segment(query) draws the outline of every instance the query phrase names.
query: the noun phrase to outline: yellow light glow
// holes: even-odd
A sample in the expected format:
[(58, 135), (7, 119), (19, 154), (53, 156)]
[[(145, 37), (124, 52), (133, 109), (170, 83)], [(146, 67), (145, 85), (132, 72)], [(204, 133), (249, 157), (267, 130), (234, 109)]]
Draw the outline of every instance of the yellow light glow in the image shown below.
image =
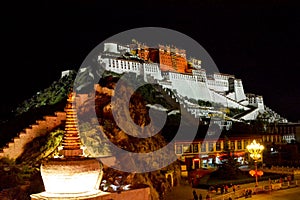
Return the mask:
[(250, 157), (255, 160), (257, 161), (257, 160), (261, 158), (261, 154), (264, 149), (264, 146), (256, 142), (256, 140), (252, 140), (254, 141), (246, 147), (249, 153), (250, 153)]
[(79, 193), (84, 193), (98, 189), (98, 185), (99, 179), (102, 175), (102, 168), (97, 160), (91, 160), (87, 160), (67, 161), (51, 161), (41, 166), (41, 173), (44, 184), (45, 189), (47, 193), (55, 193), (57, 194), (70, 193), (74, 194)]
[(82, 193), (95, 190), (95, 187), (98, 179), (99, 173), (95, 173), (87, 172), (89, 173), (84, 173), (68, 175), (64, 174), (55, 174), (51, 176), (47, 176), (43, 179), (45, 182), (44, 187), (45, 185), (45, 190), (50, 193)]

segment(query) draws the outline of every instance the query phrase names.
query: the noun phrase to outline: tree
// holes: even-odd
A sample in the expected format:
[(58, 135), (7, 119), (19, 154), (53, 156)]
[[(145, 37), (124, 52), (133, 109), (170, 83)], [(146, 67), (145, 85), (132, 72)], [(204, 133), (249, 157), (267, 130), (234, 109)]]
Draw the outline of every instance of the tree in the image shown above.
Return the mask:
[(227, 136), (225, 136), (225, 143), (223, 153), (226, 156), (222, 157), (224, 158), (223, 163), (218, 165), (218, 169), (214, 172), (211, 175), (221, 179), (228, 179), (226, 180), (237, 179), (242, 173), (240, 169), (239, 170), (239, 165), (237, 161), (234, 158), (234, 151), (231, 149), (230, 149), (228, 144), (229, 140)]

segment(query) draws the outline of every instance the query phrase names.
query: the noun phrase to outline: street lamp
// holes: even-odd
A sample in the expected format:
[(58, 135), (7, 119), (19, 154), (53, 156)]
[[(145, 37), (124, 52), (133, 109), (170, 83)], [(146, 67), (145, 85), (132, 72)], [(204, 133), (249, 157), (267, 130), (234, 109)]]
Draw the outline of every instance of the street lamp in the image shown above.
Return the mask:
[(258, 182), (257, 178), (258, 174), (257, 167), (257, 162), (262, 156), (262, 151), (264, 150), (264, 146), (256, 142), (256, 140), (252, 140), (254, 141), (246, 147), (249, 153), (250, 153), (250, 157), (254, 160), (255, 166), (255, 172), (256, 182), (256, 186), (258, 186)]

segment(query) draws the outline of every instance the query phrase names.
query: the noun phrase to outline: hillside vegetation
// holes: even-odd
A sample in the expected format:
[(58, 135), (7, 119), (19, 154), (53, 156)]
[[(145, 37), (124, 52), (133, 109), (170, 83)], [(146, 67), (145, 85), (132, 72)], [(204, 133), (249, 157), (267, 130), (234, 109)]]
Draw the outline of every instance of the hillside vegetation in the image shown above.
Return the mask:
[[(120, 79), (120, 75), (112, 73), (106, 72), (99, 82), (96, 91), (89, 91), (87, 99), (79, 105), (77, 111), (80, 116), (80, 120), (79, 127), (83, 144), (94, 147), (89, 149), (85, 152), (91, 156), (107, 155), (111, 153), (110, 144), (103, 142), (104, 137), (108, 138), (116, 146), (130, 152), (143, 153), (152, 152), (166, 146), (174, 137), (178, 130), (180, 123), (187, 127), (192, 126), (199, 126), (197, 138), (204, 137), (207, 131), (207, 125), (191, 124), (192, 120), (192, 116), (187, 113), (187, 118), (183, 122), (180, 114), (174, 114), (168, 115), (165, 125), (158, 133), (153, 136), (145, 138), (138, 138), (138, 133), (132, 131), (130, 135), (123, 131), (120, 126), (131, 127), (129, 121), (133, 120), (135, 124), (143, 127), (147, 126), (150, 122), (148, 105), (154, 105), (159, 104), (169, 111), (180, 110), (180, 105), (173, 99), (159, 85), (155, 85), (146, 84), (134, 91), (133, 83), (131, 82), (134, 78), (132, 74), (126, 79)], [(1, 147), (9, 141), (20, 131), (36, 121), (46, 115), (52, 115), (57, 111), (63, 111), (66, 104), (67, 96), (74, 82), (76, 74), (74, 71), (69, 76), (65, 76), (56, 81), (49, 87), (39, 92), (30, 99), (25, 101), (15, 109), (14, 116), (5, 123), (1, 124), (0, 131), (0, 135)], [(17, 166), (17, 169), (23, 169), (16, 172), (10, 180), (16, 180), (10, 186), (16, 186), (24, 183), (25, 180), (30, 182), (29, 188), (25, 191), (25, 194), (37, 193), (43, 191), (42, 183), (39, 171), (39, 167), (42, 161), (57, 154), (57, 148), (61, 143), (63, 133), (64, 123), (57, 130), (50, 130), (49, 134), (34, 139), (26, 145), (24, 152), (16, 161), (4, 162), (6, 166)], [(180, 164), (176, 161), (162, 169), (146, 173), (133, 173), (123, 172), (110, 168), (105, 168), (103, 178), (112, 184), (117, 177), (122, 177), (121, 183), (129, 184), (134, 188), (144, 187), (146, 186), (150, 187), (152, 198), (155, 200), (163, 199), (165, 192), (171, 188), (170, 181), (169, 183), (164, 174), (171, 171), (174, 173), (175, 182), (179, 184), (180, 178)], [(111, 99), (115, 91), (116, 84), (119, 80), (123, 81), (119, 89), (126, 99), (131, 94), (128, 108), (130, 115), (125, 117), (121, 124), (117, 124), (112, 113), (111, 103)], [(243, 132), (253, 132), (253, 127), (243, 123), (237, 123), (233, 125), (235, 130), (231, 130), (223, 131), (224, 134), (233, 134), (243, 130)], [(96, 83), (86, 74), (81, 74), (77, 80), (83, 83), (80, 86), (82, 90), (77, 94), (84, 93), (86, 87)], [(123, 157), (118, 155), (114, 155), (119, 163), (127, 163), (129, 167), (133, 158)], [(115, 109), (117, 115), (123, 116), (126, 108), (118, 106), (122, 104), (117, 102)], [(166, 160), (171, 153), (174, 153), (173, 147), (167, 155), (160, 155), (159, 160)], [(142, 166), (148, 163), (142, 160), (138, 164)], [(7, 182), (7, 179), (1, 179), (0, 182)], [(11, 171), (2, 173), (9, 175)], [(24, 195), (24, 199), (28, 199), (28, 195)], [(136, 77), (141, 81), (142, 77)], [(96, 116), (90, 113), (96, 112)]]
[[(116, 124), (114, 120), (110, 109), (110, 102), (116, 83), (120, 78), (114, 74), (107, 74), (104, 78), (100, 80), (98, 89), (95, 97), (88, 98), (86, 102), (79, 106), (78, 113), (86, 119), (81, 122), (79, 128), (81, 132), (82, 142), (87, 145), (97, 142), (96, 145), (100, 147), (93, 152), (85, 152), (92, 156), (106, 153), (110, 151), (109, 145), (103, 144), (101, 138), (106, 137), (113, 143), (119, 147), (132, 152), (150, 152), (161, 148), (167, 144), (165, 136), (172, 138), (173, 130), (176, 130), (176, 126), (172, 128), (172, 125), (176, 125), (180, 117), (175, 115), (168, 120), (169, 128), (165, 128), (153, 137), (145, 138), (138, 138), (127, 134), (120, 129)], [(61, 143), (63, 132), (63, 124), (56, 130), (50, 130), (49, 134), (34, 139), (27, 144), (22, 155), (15, 161), (7, 161), (4, 159), (0, 160), (3, 165), (8, 166), (9, 170), (1, 172), (5, 175), (0, 178), (0, 183), (8, 183), (1, 186), (6, 189), (10, 188), (10, 195), (12, 199), (29, 199), (29, 194), (40, 192), (44, 190), (39, 171), (39, 167), (42, 161), (54, 156), (57, 152), (57, 148)], [(20, 131), (45, 115), (51, 115), (56, 111), (62, 111), (66, 104), (66, 99), (74, 80), (75, 73), (63, 77), (44, 90), (39, 92), (30, 99), (26, 100), (16, 108), (14, 117), (1, 126), (2, 130), (6, 130), (8, 134), (0, 134), (2, 146)], [(164, 174), (169, 171), (174, 171), (176, 182), (179, 183), (180, 175), (180, 167), (179, 163), (176, 162), (164, 168), (156, 171), (145, 173), (135, 173), (121, 172), (108, 167), (104, 169), (104, 179), (112, 183), (116, 177), (122, 177), (123, 184), (130, 184), (131, 188), (150, 187), (151, 193), (153, 199), (162, 199), (167, 190), (171, 187)], [(150, 123), (150, 121), (147, 104), (161, 103), (169, 109), (178, 109), (179, 105), (173, 100), (163, 101), (164, 94), (157, 88), (146, 85), (135, 92), (132, 89), (129, 82), (125, 82), (122, 88), (123, 94), (128, 94), (133, 93), (129, 105), (130, 116), (137, 125), (144, 126)], [(95, 110), (97, 114), (96, 118), (90, 118), (90, 112)], [(100, 127), (103, 131), (103, 135), (98, 134), (97, 129)], [(120, 157), (116, 159), (120, 162), (129, 162)], [(26, 189), (19, 187), (23, 184), (29, 185)], [(20, 197), (16, 198), (17, 194), (22, 194)], [(9, 180), (6, 174), (11, 175)], [(124, 108), (119, 108), (120, 113)], [(13, 171), (14, 167), (18, 169)], [(142, 160), (141, 164), (145, 164)], [(167, 155), (160, 155), (164, 157)]]
[(61, 77), (58, 81), (54, 81), (49, 87), (41, 91), (38, 91), (35, 95), (30, 98), (25, 100), (13, 110), (12, 116), (4, 122), (0, 123), (0, 148), (6, 144), (20, 132), (25, 128), (29, 127), (29, 125), (35, 124), (37, 120), (41, 119), (47, 115), (53, 115), (57, 111), (63, 111), (66, 103), (67, 95), (74, 81), (75, 76), (77, 72), (71, 71), (70, 75), (68, 76)]

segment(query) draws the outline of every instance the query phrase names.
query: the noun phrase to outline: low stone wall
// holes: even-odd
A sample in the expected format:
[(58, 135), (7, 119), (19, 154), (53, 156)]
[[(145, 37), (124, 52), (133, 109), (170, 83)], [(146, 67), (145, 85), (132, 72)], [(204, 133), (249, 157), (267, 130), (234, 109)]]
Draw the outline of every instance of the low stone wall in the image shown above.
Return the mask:
[(282, 185), (281, 183), (274, 183), (276, 184), (271, 184), (271, 186), (272, 190), (277, 190), (281, 189)]
[[(134, 189), (125, 191), (112, 193), (106, 192), (101, 192), (94, 195), (90, 195), (78, 197), (58, 197), (60, 196), (53, 197), (49, 197), (49, 199), (56, 200), (66, 200), (68, 199), (73, 200), (77, 199), (86, 200), (151, 200), (150, 192), (150, 188), (148, 187), (146, 188)], [(42, 192), (42, 193), (30, 195), (31, 199), (32, 200), (43, 200), (48, 199), (47, 195), (44, 194), (47, 194)]]
[(248, 189), (252, 190), (252, 195), (257, 195), (255, 194), (270, 192), (282, 189), (286, 189), (296, 187), (298, 187), (298, 182), (297, 180), (295, 181), (287, 181), (280, 183), (281, 182), (272, 183), (268, 183), (268, 181), (266, 181), (260, 182), (258, 187), (253, 186), (253, 184), (248, 184), (242, 185), (242, 187), (238, 189), (237, 190), (235, 193), (231, 191), (231, 192), (223, 194), (224, 195), (220, 194), (213, 197), (214, 200), (227, 200), (230, 196), (232, 199), (236, 199), (240, 198), (245, 197), (245, 190)]
[(103, 197), (103, 200), (138, 200), (151, 200), (150, 192), (150, 188), (142, 188), (140, 189), (136, 189), (125, 191), (113, 193), (111, 193)]
[(289, 167), (277, 166), (273, 166), (270, 168), (264, 168), (263, 171), (266, 172), (272, 173), (283, 174), (298, 175), (300, 175), (300, 168), (298, 167), (299, 168)]

